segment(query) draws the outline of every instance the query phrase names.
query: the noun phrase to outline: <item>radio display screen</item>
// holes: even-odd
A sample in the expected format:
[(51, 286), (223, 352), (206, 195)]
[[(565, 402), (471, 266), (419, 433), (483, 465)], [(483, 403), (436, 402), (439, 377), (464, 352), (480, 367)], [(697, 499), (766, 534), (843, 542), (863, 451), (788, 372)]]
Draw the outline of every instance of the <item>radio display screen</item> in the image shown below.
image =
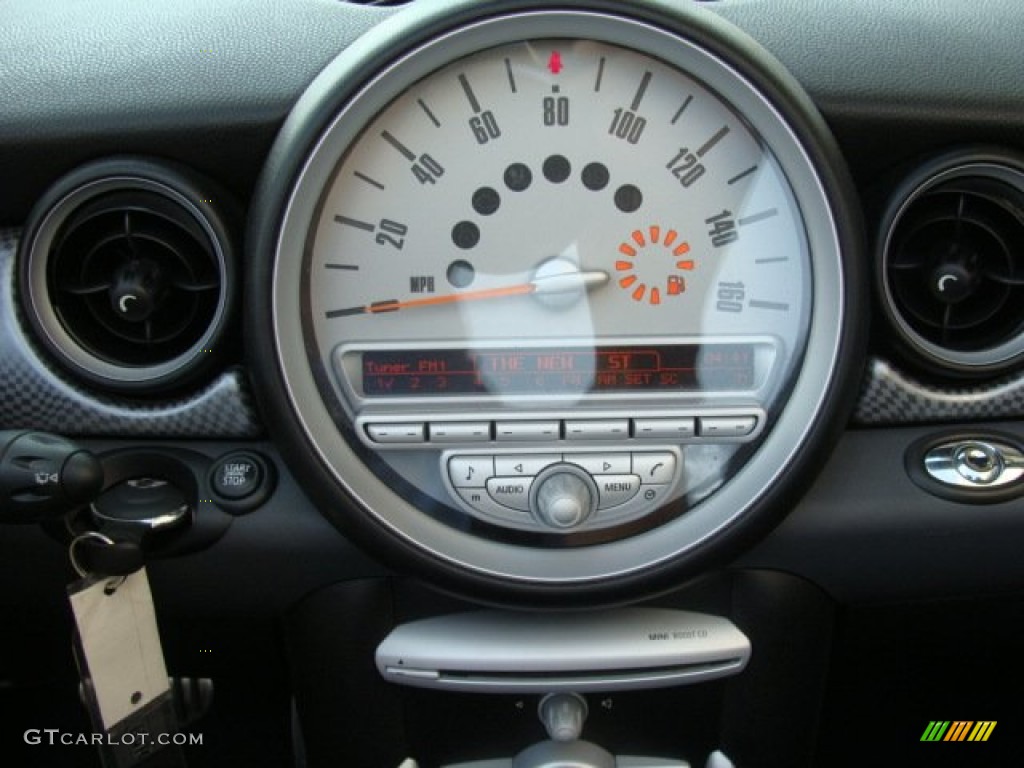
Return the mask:
[(693, 393), (716, 391), (752, 390), (755, 386), (755, 345), (742, 343), (633, 346), (457, 349), (376, 350), (361, 352), (362, 390), (367, 397), (535, 394), (543, 395), (652, 392)]

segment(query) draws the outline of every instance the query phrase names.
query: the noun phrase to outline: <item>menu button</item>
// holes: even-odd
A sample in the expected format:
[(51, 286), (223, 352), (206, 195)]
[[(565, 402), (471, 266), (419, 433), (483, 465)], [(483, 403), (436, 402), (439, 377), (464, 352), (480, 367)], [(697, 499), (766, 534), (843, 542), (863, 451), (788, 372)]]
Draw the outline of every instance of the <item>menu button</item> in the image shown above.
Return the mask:
[(594, 478), (598, 485), (599, 495), (598, 509), (605, 509), (623, 504), (633, 498), (637, 493), (641, 485), (641, 479), (636, 475), (602, 475)]

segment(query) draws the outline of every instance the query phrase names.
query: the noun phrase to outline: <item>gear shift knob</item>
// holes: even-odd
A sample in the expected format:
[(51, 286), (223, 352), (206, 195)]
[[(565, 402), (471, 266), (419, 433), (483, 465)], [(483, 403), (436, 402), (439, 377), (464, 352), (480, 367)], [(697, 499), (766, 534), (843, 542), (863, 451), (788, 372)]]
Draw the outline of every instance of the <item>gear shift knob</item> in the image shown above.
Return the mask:
[(541, 701), (538, 708), (538, 714), (547, 731), (550, 739), (557, 742), (569, 742), (578, 740), (581, 735), (584, 723), (588, 714), (588, 709), (585, 699), (576, 693), (553, 693), (545, 696)]

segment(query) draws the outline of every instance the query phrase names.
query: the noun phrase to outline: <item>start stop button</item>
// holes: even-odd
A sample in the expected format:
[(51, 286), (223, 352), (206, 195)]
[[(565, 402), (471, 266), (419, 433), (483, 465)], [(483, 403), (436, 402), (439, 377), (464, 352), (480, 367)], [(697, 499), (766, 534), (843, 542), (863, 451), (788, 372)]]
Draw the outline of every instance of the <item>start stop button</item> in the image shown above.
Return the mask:
[(274, 479), (272, 467), (262, 456), (252, 452), (233, 452), (223, 456), (214, 463), (209, 476), (210, 487), (220, 506), (229, 511), (238, 513), (251, 511), (264, 502), (271, 492)]

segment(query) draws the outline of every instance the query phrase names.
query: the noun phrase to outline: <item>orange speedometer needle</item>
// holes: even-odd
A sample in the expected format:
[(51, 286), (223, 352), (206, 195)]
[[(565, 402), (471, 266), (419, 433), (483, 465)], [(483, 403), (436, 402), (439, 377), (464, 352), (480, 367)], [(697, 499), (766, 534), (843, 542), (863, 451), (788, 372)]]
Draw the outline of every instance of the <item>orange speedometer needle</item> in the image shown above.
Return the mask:
[(373, 303), (365, 308), (366, 313), (380, 313), (418, 307), (422, 307), (460, 302), (485, 300), (532, 293), (536, 289), (532, 283), (524, 283), (515, 285), (457, 293), (439, 295), (404, 301), (391, 300)]
[(530, 282), (464, 292), (445, 294), (401, 301), (397, 300), (384, 300), (361, 306), (327, 312), (326, 316), (330, 318), (362, 314), (377, 314), (401, 310), (465, 302), (491, 300), (520, 295), (565, 293), (592, 289), (608, 282), (610, 276), (605, 271), (588, 271), (586, 272), (571, 272), (539, 277)]

